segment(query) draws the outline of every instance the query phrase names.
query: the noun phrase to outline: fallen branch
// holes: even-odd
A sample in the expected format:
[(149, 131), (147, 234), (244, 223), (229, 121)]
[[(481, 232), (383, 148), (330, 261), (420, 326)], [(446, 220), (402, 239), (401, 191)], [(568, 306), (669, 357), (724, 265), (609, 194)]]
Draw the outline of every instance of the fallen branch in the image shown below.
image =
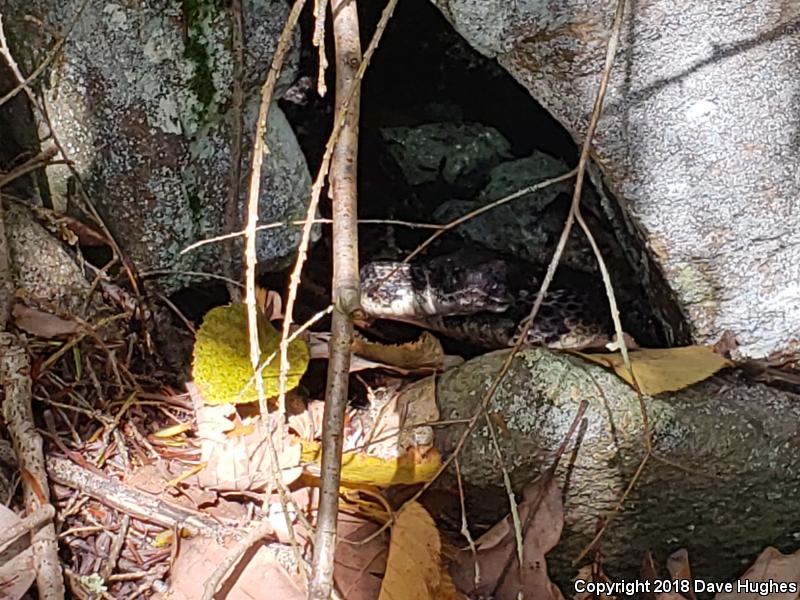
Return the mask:
[[(30, 359), (27, 353), (19, 344), (14, 335), (0, 332), (0, 378), (3, 382), (5, 397), (3, 404), (3, 413), (22, 475), (24, 502), (27, 512), (32, 513), (49, 504), (49, 488), (42, 446), (42, 440), (34, 425), (31, 403)], [(39, 597), (46, 600), (59, 600), (64, 598), (65, 590), (58, 555), (58, 546), (54, 525), (50, 523), (38, 529), (31, 536)]]
[(199, 511), (192, 510), (167, 501), (147, 492), (142, 491), (109, 478), (92, 472), (66, 459), (50, 456), (47, 460), (47, 469), (51, 479), (57, 483), (76, 490), (108, 506), (142, 521), (152, 523), (168, 529), (179, 530), (185, 528), (195, 533), (217, 538), (231, 537), (237, 540), (246, 534), (234, 524), (227, 525)]
[(25, 517), (0, 534), (0, 553), (4, 553), (8, 546), (14, 542), (24, 534), (28, 534), (45, 523), (52, 520), (55, 515), (55, 508), (50, 504), (46, 504), (41, 506), (33, 513)]

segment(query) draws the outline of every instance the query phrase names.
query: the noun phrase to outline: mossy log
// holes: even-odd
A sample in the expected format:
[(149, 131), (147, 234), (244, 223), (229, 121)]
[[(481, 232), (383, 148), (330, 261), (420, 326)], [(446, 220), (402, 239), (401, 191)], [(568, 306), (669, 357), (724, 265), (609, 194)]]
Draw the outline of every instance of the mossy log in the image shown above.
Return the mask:
[[(741, 380), (736, 373), (726, 373), (681, 391), (645, 399), (654, 451), (628, 499), (605, 532), (601, 547), (607, 572), (620, 578), (637, 576), (645, 551), (652, 550), (659, 565), (677, 548), (687, 547), (695, 576), (712, 581), (727, 581), (740, 574), (767, 544), (786, 550), (797, 546), (800, 533), (800, 396)], [(548, 559), (562, 581), (575, 572), (568, 566), (595, 534), (598, 522), (615, 508), (645, 454), (640, 402), (635, 392), (612, 373), (579, 357), (533, 348), (522, 350), (514, 359), (488, 410), (500, 416), (508, 429), (499, 436), (505, 464), (517, 489), (550, 465), (575, 416), (581, 399), (590, 403), (583, 422), (560, 463), (557, 477), (565, 492), (566, 525), (560, 543)], [(485, 523), (508, 511), (507, 498), (485, 423), (481, 421), (459, 457), (471, 521)], [(505, 360), (508, 350), (481, 356), (443, 374), (438, 389), (442, 420), (470, 417)], [(452, 451), (464, 425), (453, 425), (439, 430), (436, 445), (445, 452)]]

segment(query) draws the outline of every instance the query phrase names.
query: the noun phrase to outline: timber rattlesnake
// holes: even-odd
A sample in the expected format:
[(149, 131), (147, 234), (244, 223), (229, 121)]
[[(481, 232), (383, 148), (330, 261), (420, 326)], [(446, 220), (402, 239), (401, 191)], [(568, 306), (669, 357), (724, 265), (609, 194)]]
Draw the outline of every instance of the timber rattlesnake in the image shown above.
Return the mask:
[[(532, 307), (540, 284), (526, 268), (501, 259), (462, 252), (433, 259), (423, 263), (371, 262), (361, 269), (361, 303), (364, 311), (370, 318), (403, 321), (436, 331), (452, 338), (486, 348), (500, 348), (513, 345)], [(524, 342), (556, 348), (584, 349), (602, 347), (610, 341), (610, 318), (602, 289), (551, 287)]]

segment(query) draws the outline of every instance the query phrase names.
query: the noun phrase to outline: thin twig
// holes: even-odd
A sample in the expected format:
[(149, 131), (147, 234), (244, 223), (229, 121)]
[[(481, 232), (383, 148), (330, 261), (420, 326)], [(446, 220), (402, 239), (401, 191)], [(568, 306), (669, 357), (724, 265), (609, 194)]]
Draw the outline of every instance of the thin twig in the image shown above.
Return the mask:
[(225, 576), (247, 550), (264, 539), (273, 535), (274, 531), (269, 519), (264, 518), (230, 551), (226, 553), (225, 557), (216, 567), (212, 573), (206, 580), (204, 584), (204, 591), (202, 596), (202, 600), (213, 600), (216, 591)]
[[(255, 286), (255, 274), (257, 262), (255, 229), (258, 221), (262, 164), (264, 157), (269, 151), (266, 142), (268, 116), (275, 86), (279, 76), (304, 4), (306, 0), (295, 0), (290, 11), (277, 45), (269, 71), (261, 90), (260, 103), (253, 143), (248, 194), (245, 248), (246, 275), (245, 280), (245, 301), (247, 309), (250, 357), (253, 372), (258, 373), (261, 351), (259, 339)], [(269, 442), (273, 457), (271, 467), (273, 471), (274, 481), (279, 488), (283, 492), (276, 452), (273, 447), (274, 441), (273, 435), (277, 433), (281, 444), (283, 440), (282, 418), (284, 410), (281, 404), (277, 413), (278, 419), (273, 420), (269, 419), (267, 401), (263, 380), (260, 375), (255, 377), (255, 383), (261, 416), (267, 425)], [(298, 568), (301, 569), (302, 559), (290, 518), (289, 508), (285, 494), (281, 492), (280, 499), (283, 512)], [(214, 587), (208, 582), (203, 596), (213, 597)], [(250, 545), (241, 544), (242, 552)]]
[(19, 93), (23, 89), (29, 92), (29, 84), (37, 78), (41, 74), (60, 52), (71, 32), (77, 23), (83, 11), (88, 4), (90, 0), (82, 0), (82, 1), (75, 13), (68, 23), (56, 44), (46, 57), (33, 71), (28, 77), (21, 81), (19, 81), (17, 86), (0, 99), (0, 107)]
[(245, 287), (240, 283), (227, 277), (222, 276), (215, 273), (198, 271), (172, 270), (154, 270), (150, 271), (145, 271), (141, 273), (141, 277), (144, 278), (155, 277), (167, 275), (180, 275), (201, 278), (215, 279), (240, 288)]
[(4, 187), (15, 180), (31, 172), (48, 165), (52, 164), (52, 160), (59, 151), (54, 147), (50, 147), (8, 172), (0, 176), (0, 188)]
[(12, 274), (11, 256), (9, 250), (8, 239), (6, 233), (6, 210), (0, 197), (0, 332), (5, 332), (8, 320), (11, 314), (14, 292), (14, 286)]
[[(380, 225), (393, 226), (402, 226), (411, 228), (440, 230), (448, 226), (445, 224), (429, 223), (390, 219), (359, 219), (358, 224)], [(183, 254), (205, 245), (243, 236), (246, 234), (246, 230), (241, 230), (212, 237), (197, 241), (184, 248), (179, 254)], [(255, 228), (257, 232), (271, 229), (294, 226), (303, 226), (308, 221), (304, 220), (284, 221), (260, 225)], [(311, 220), (311, 224), (331, 224), (333, 219), (319, 218)]]
[(4, 530), (0, 534), (0, 553), (5, 553), (9, 545), (18, 540), (24, 534), (28, 534), (37, 529), (43, 524), (49, 521), (52, 521), (55, 515), (55, 509), (52, 504), (44, 504), (39, 507), (32, 513), (26, 516)]
[[(526, 520), (518, 525), (523, 533), (534, 518), (544, 498), (549, 481), (554, 477), (563, 455), (580, 422), (583, 418), (589, 404), (586, 400), (582, 400), (570, 426), (567, 431), (549, 466), (542, 476), (542, 485), (538, 494), (534, 500), (529, 504)], [(490, 595), (493, 595), (503, 583), (507, 576), (512, 564), (511, 560), (504, 565), (501, 576), (497, 578), (497, 582), (495, 588)], [(518, 547), (518, 567), (521, 571), (524, 567), (524, 558), (521, 547)], [(517, 533), (517, 537), (523, 534)]]
[(315, 0), (314, 16), (315, 24), (312, 40), (313, 45), (318, 48), (318, 67), (317, 90), (319, 96), (324, 97), (327, 92), (327, 88), (325, 80), (325, 72), (328, 65), (325, 47), (325, 21), (327, 9), (327, 0)]
[(125, 542), (130, 524), (130, 515), (124, 514), (121, 519), (119, 529), (114, 537), (113, 542), (108, 554), (108, 558), (100, 571), (100, 575), (103, 580), (107, 581), (116, 567), (121, 554), (124, 543)]
[(465, 504), (465, 498), (462, 478), (459, 460), (456, 458), (454, 465), (458, 488), (460, 505), (461, 519), (461, 527), (460, 532), (466, 539), (475, 565), (474, 572), (474, 588), (478, 588), (481, 578), (480, 566), (477, 560), (477, 549), (469, 529)]
[[(255, 270), (257, 263), (255, 230), (258, 220), (262, 164), (265, 155), (269, 151), (266, 143), (267, 121), (274, 90), (280, 72), (305, 0), (295, 0), (282, 32), (267, 76), (261, 90), (261, 98), (253, 143), (252, 157), (248, 192), (247, 219), (245, 242), (246, 275), (245, 280), (245, 302), (247, 307), (249, 342), (251, 364), (254, 372), (258, 370), (260, 359), (260, 349), (257, 319)], [(267, 402), (262, 377), (257, 377), (255, 381), (261, 415), (266, 419), (268, 412)], [(279, 404), (279, 414), (283, 414), (283, 406)]]
[[(605, 62), (592, 113), (580, 154), (571, 206), (554, 254), (551, 260), (529, 316), (526, 320), (514, 350), (516, 350), (525, 338), (540, 308), (549, 287), (551, 283), (570, 234), (580, 206), (584, 176), (589, 159), (592, 141), (602, 110), (603, 103), (615, 57), (624, 10), (625, 0), (619, 0), (617, 6), (606, 52)], [(619, 343), (626, 369), (631, 372), (627, 349), (622, 335)]]
[[(240, 228), (239, 206), (242, 164), (244, 90), (243, 89), (244, 67), (244, 44), (242, 0), (232, 0), (230, 11), (233, 71), (232, 75), (231, 118), (231, 157), (227, 197), (224, 212), (223, 231), (234, 231)], [(241, 271), (236, 273), (235, 266), (240, 263), (234, 260), (234, 243), (223, 244), (221, 256), (223, 267), (222, 271), (236, 277), (241, 276)], [(239, 301), (236, 287), (228, 284), (228, 290), (232, 301)]]
[(466, 222), (480, 215), (521, 197), (535, 192), (560, 182), (568, 180), (577, 175), (577, 169), (572, 170), (559, 176), (550, 178), (532, 185), (501, 198), (479, 208), (471, 211), (460, 217), (455, 219), (444, 225), (423, 242), (412, 252), (405, 258), (404, 262), (408, 262), (421, 253), (440, 236)]
[(572, 564), (576, 565), (580, 563), (586, 555), (590, 552), (603, 536), (608, 526), (621, 509), (642, 473), (650, 457), (650, 453), (646, 453), (642, 458), (634, 475), (614, 508), (608, 516), (603, 520), (594, 537), (581, 551), (577, 557), (573, 560)]

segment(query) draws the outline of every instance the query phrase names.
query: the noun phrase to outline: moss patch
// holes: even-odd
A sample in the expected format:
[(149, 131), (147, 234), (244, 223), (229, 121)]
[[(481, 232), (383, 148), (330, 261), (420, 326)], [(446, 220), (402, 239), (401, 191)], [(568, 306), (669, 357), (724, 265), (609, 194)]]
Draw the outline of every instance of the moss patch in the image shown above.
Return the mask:
[(193, 63), (194, 69), (190, 85), (199, 102), (198, 115), (202, 122), (205, 114), (213, 104), (216, 92), (214, 81), (215, 58), (210, 36), (212, 24), (216, 17), (225, 11), (225, 3), (219, 0), (183, 0), (183, 16), (186, 26), (186, 39), (184, 56)]

